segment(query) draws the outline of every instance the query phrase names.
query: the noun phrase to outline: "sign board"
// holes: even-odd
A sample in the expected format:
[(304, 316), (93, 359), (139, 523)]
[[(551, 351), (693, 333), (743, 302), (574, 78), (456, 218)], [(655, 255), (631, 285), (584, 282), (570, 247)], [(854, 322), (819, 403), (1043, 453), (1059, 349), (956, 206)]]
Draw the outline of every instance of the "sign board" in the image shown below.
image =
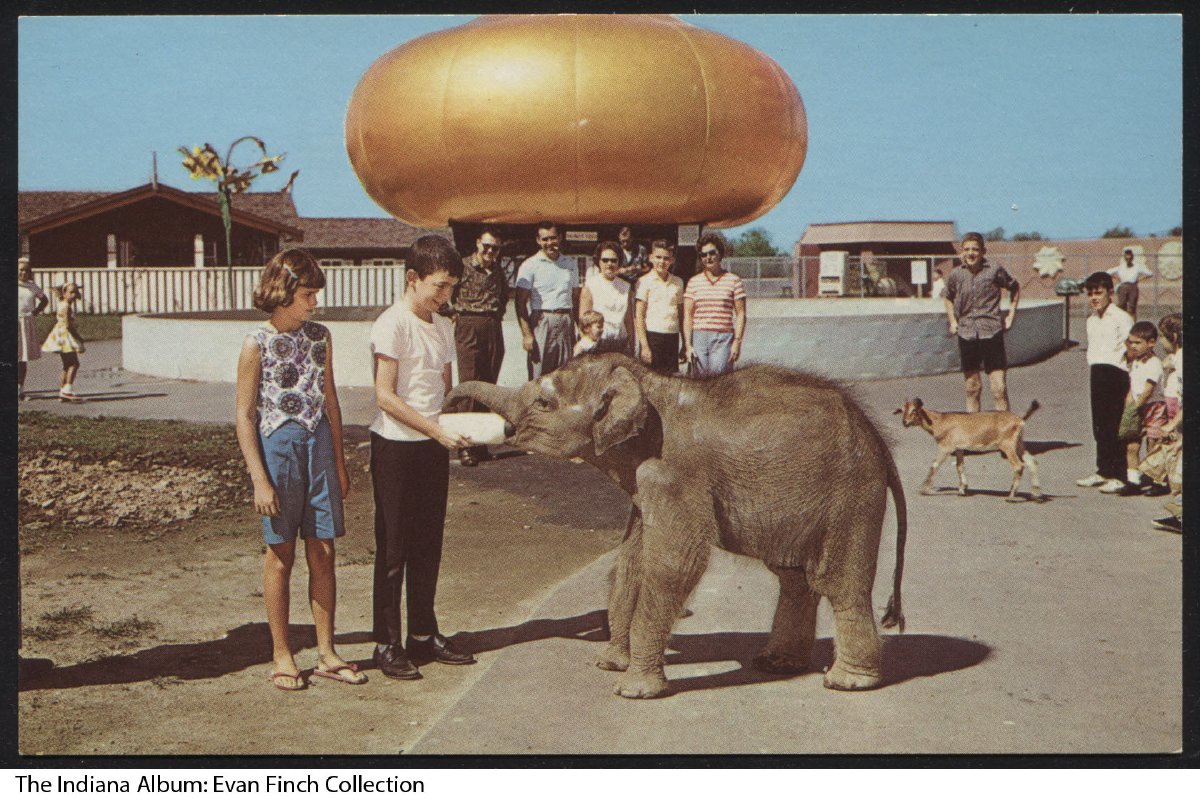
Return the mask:
[(678, 226), (678, 233), (677, 242), (678, 246), (694, 246), (700, 235), (700, 226), (697, 224), (683, 224)]
[(925, 260), (911, 260), (911, 283), (915, 285), (923, 285), (929, 283), (928, 274), (928, 262)]
[(848, 252), (844, 251), (824, 251), (820, 253), (819, 274), (822, 277), (835, 277), (840, 280), (844, 275), (846, 268)]
[(578, 231), (566, 230), (566, 238), (568, 241), (581, 242), (595, 242), (599, 239), (596, 231)]

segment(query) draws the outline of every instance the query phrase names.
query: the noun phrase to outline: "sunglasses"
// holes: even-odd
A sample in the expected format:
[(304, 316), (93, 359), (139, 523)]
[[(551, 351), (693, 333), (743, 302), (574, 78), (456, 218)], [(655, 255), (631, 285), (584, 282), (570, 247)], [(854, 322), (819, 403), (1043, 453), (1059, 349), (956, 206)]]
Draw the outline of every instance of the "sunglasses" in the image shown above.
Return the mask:
[(614, 263), (619, 263), (619, 258), (609, 258), (601, 257), (599, 261), (601, 263), (609, 264)]
[(702, 259), (711, 258), (718, 258), (720, 254), (718, 250), (710, 250), (706, 251), (701, 251), (699, 255)]
[(479, 246), (484, 251), (499, 251), (501, 247), (497, 244), (490, 244), (484, 243)]

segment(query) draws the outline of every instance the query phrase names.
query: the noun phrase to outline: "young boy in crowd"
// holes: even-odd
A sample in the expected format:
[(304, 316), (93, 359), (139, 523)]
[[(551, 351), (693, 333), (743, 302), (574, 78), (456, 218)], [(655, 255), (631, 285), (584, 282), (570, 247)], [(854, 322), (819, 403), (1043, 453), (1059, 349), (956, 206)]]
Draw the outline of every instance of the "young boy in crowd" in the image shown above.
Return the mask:
[(1161, 404), (1151, 404), (1157, 394), (1160, 398), (1163, 372), (1162, 362), (1154, 354), (1158, 333), (1154, 324), (1148, 321), (1140, 321), (1134, 324), (1126, 341), (1126, 366), (1129, 374), (1130, 388), (1127, 394), (1118, 437), (1126, 446), (1126, 485), (1116, 493), (1124, 496), (1141, 495), (1145, 481), (1139, 469), (1142, 436), (1152, 423), (1151, 419), (1160, 415)]
[(589, 310), (581, 315), (580, 320), (582, 335), (575, 345), (573, 351), (573, 357), (581, 354), (595, 352), (603, 335), (605, 320), (603, 314), (595, 310)]
[(1097, 487), (1105, 493), (1116, 493), (1124, 488), (1127, 474), (1125, 454), (1117, 435), (1130, 385), (1125, 360), (1126, 342), (1134, 322), (1129, 314), (1112, 303), (1113, 287), (1112, 277), (1104, 271), (1091, 273), (1084, 285), (1091, 313), (1087, 320), (1087, 361), (1089, 368), (1090, 397), (1093, 435), (1096, 445), (1096, 472), (1077, 481), (1080, 487)]

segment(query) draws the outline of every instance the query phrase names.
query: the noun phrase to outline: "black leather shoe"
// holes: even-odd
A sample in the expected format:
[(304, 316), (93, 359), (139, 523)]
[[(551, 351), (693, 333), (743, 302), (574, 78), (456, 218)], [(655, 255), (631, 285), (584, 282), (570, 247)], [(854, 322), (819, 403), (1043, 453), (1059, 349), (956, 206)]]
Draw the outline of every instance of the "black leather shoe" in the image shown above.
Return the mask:
[(374, 660), (378, 669), (387, 677), (400, 680), (414, 680), (421, 679), (422, 675), (406, 654), (405, 650), (398, 645), (377, 645), (374, 652)]
[(1139, 485), (1127, 482), (1123, 488), (1116, 492), (1116, 495), (1125, 497), (1130, 496), (1140, 496), (1144, 494), (1144, 489)]
[(1168, 485), (1154, 482), (1150, 484), (1143, 490), (1143, 494), (1147, 496), (1154, 497), (1166, 496), (1170, 493), (1170, 489)]
[(410, 636), (406, 642), (406, 650), (409, 656), (415, 661), (426, 663), (431, 661), (451, 665), (465, 665), (477, 663), (475, 657), (468, 653), (457, 651), (452, 642), (439, 634), (424, 641), (415, 640)]

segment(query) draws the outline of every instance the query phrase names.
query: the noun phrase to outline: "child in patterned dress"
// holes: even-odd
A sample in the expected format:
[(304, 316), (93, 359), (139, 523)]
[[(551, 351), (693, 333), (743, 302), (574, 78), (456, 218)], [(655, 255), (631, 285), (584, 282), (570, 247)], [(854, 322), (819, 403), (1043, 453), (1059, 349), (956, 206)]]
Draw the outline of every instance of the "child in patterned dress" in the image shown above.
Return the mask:
[(318, 661), (312, 675), (355, 685), (366, 682), (366, 675), (338, 655), (333, 644), (336, 600), (335, 539), (344, 534), (342, 502), (349, 492), (349, 478), (344, 459), (341, 416), (333, 373), (332, 341), (328, 328), (309, 320), (317, 306), (316, 294), (325, 284), (324, 274), (309, 253), (290, 248), (276, 255), (265, 267), (254, 295), (254, 306), (272, 315), (243, 342), (237, 370), (237, 438), (254, 486), (254, 507), (263, 517), (263, 534), (267, 547), (264, 560), (263, 589), (273, 649), (273, 670), (269, 679), (279, 690), (294, 691), (308, 687), (296, 664), (288, 638), (291, 575), (297, 535), (305, 539), (305, 554), (310, 576), (309, 595), (317, 639)]
[(60, 400), (64, 402), (76, 402), (78, 398), (73, 391), (73, 383), (80, 365), (79, 355), (85, 352), (85, 345), (75, 326), (74, 304), (81, 298), (82, 292), (78, 284), (71, 282), (66, 282), (54, 290), (58, 302), (56, 313), (56, 322), (41, 347), (43, 351), (59, 353), (62, 363), (62, 370), (60, 378)]

